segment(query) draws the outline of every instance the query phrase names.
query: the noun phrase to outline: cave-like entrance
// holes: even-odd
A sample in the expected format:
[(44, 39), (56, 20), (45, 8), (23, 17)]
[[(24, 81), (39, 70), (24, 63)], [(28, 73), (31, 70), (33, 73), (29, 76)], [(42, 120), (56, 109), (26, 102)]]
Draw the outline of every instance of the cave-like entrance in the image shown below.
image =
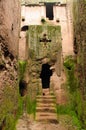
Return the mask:
[(45, 89), (50, 88), (50, 78), (52, 75), (52, 69), (51, 71), (50, 66), (47, 61), (46, 62), (42, 64), (40, 76), (42, 85), (42, 89)]

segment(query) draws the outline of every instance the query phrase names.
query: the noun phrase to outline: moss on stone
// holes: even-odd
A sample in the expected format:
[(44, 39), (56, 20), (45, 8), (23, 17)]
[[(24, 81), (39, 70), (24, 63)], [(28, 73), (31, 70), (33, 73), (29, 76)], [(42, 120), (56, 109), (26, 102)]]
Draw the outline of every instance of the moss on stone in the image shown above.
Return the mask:
[(76, 111), (80, 120), (81, 120), (83, 128), (86, 128), (86, 115), (84, 110), (83, 112), (84, 108), (85, 103), (84, 105), (86, 98), (86, 75), (85, 71), (86, 73), (85, 67), (86, 69), (86, 59), (85, 61), (86, 55), (86, 29), (85, 31), (86, 25), (86, 0), (82, 0), (78, 1), (78, 0), (75, 1), (73, 0), (73, 18), (74, 16), (73, 20), (74, 30), (74, 35), (75, 39), (76, 39), (74, 43), (76, 42), (76, 47), (74, 48), (77, 48), (77, 56), (76, 54), (77, 58), (77, 78), (79, 82), (78, 89), (79, 92), (78, 93), (76, 100), (77, 104)]
[(73, 58), (74, 57), (68, 56), (64, 61), (64, 65), (66, 69), (67, 75), (67, 82), (68, 88), (70, 92), (71, 93), (75, 91), (76, 91), (76, 90), (78, 86), (78, 81), (75, 75), (75, 62)]
[(17, 114), (18, 106), (18, 89), (14, 89), (14, 86), (13, 88), (9, 86), (6, 86), (3, 92), (3, 97), (2, 95), (3, 100), (0, 104), (1, 104), (0, 111), (0, 126), (5, 118), (5, 122), (4, 126), (5, 124), (5, 129), (7, 130), (11, 129), (9, 130), (14, 130), (15, 125), (17, 118), (17, 116), (18, 112)]
[(19, 78), (22, 79), (24, 78), (25, 70), (26, 70), (26, 66), (27, 62), (25, 61), (21, 61), (20, 59), (19, 64)]
[[(61, 27), (59, 26), (53, 26), (45, 24), (46, 25), (33, 25), (29, 26), (28, 36), (29, 52), (29, 56), (32, 58), (43, 58), (43, 57), (48, 55), (51, 51), (52, 50), (53, 52), (53, 53), (59, 50), (59, 46), (61, 46)], [(48, 35), (45, 37), (51, 40), (51, 42), (46, 42), (46, 46), (45, 43), (41, 42), (40, 41), (41, 37), (42, 39), (43, 37), (44, 34)], [(53, 50), (51, 49), (53, 48)]]

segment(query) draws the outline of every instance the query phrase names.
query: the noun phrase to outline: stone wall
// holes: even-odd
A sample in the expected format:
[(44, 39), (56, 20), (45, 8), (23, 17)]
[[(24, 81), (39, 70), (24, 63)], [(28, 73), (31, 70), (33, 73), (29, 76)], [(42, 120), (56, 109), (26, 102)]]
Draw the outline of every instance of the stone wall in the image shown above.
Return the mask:
[(42, 17), (46, 19), (46, 10), (45, 6), (21, 6), (21, 17), (23, 18), (24, 17), (25, 19), (26, 20), (21, 23), (21, 26), (26, 25), (40, 25), (41, 23), (41, 19)]
[(66, 4), (66, 0), (21, 0), (22, 5), (23, 4), (27, 4), (25, 5), (30, 4), (39, 4), (39, 2), (60, 2), (64, 4), (65, 2)]
[[(29, 55), (28, 68), (27, 70), (29, 74), (29, 81), (28, 90), (29, 88), (28, 92), (31, 92), (32, 89), (32, 93), (36, 93), (32, 95), (34, 95), (35, 98), (35, 94), (40, 93), (41, 86), (41, 82), (39, 77), (40, 77), (41, 68), (42, 64), (42, 60), (46, 57), (50, 65), (54, 65), (56, 63), (55, 69), (58, 76), (59, 75), (60, 77), (61, 71), (61, 55), (62, 51), (61, 34), (61, 27), (59, 26), (49, 25), (45, 26), (47, 25), (31, 25), (30, 27), (29, 25), (28, 36), (28, 43), (29, 48), (28, 53)], [(46, 42), (40, 41), (43, 40), (43, 38), (46, 38)], [(50, 42), (47, 42), (47, 40), (50, 40)], [(45, 37), (44, 36), (44, 34), (46, 34)]]
[(0, 0), (0, 130), (4, 129), (5, 126), (6, 128), (6, 130), (10, 129), (11, 130), (15, 129), (13, 127), (14, 122), (15, 124), (15, 120), (18, 107), (18, 75), (17, 58), (15, 57), (18, 57), (18, 43), (19, 39), (20, 21), (20, 5), (18, 0), (7, 0), (9, 1), (4, 0)]
[(20, 18), (20, 9), (19, 0), (13, 0), (9, 1), (11, 0), (5, 1), (7, 0), (1, 0), (0, 3), (0, 36), (6, 41), (6, 45), (7, 44), (9, 49), (12, 54), (17, 55), (18, 51), (18, 44), (19, 36), (19, 32), (20, 20), (19, 22)]
[[(76, 58), (77, 63), (76, 66), (76, 73), (78, 81), (78, 90), (77, 88), (78, 93), (78, 97), (82, 99), (80, 99), (76, 98), (75, 100), (77, 108), (76, 111), (80, 120), (82, 121), (82, 124), (83, 128), (86, 128), (86, 113), (85, 109), (86, 103), (86, 1), (84, 0), (77, 1), (79, 0), (73, 2), (73, 15), (74, 19), (73, 17), (74, 31), (74, 50)], [(83, 107), (83, 111), (82, 109)]]
[(76, 55), (77, 53), (77, 57), (78, 71), (78, 77), (80, 80), (80, 85), (84, 95), (86, 92), (86, 87), (85, 89), (86, 83), (86, 69), (85, 71), (86, 66), (86, 62), (85, 57), (86, 59), (86, 29), (85, 31), (86, 25), (86, 4), (85, 6), (86, 2), (85, 0), (80, 0), (80, 2), (74, 2), (74, 11), (75, 9), (74, 14), (74, 51)]

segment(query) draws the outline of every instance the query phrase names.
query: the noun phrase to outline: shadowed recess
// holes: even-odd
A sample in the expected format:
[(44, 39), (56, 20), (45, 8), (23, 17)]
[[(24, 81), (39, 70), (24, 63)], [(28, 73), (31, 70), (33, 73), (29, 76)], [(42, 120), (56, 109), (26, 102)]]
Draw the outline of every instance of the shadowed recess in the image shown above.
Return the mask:
[(19, 85), (19, 92), (21, 96), (24, 96), (26, 93), (27, 89), (27, 85), (26, 81), (22, 80), (20, 80)]
[(26, 25), (22, 27), (21, 30), (22, 31), (27, 31), (29, 29), (28, 25)]

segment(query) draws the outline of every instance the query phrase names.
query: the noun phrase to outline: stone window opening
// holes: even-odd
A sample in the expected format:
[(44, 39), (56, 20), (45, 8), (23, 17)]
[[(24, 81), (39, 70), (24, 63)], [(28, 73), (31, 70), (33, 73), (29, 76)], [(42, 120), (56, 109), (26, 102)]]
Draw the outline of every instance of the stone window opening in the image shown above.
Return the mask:
[(53, 7), (54, 3), (45, 3), (46, 9), (46, 17), (50, 19), (48, 20), (53, 20), (54, 16)]
[(25, 20), (25, 17), (22, 17), (22, 22), (26, 21)]
[(28, 25), (23, 25), (25, 26), (21, 27), (21, 31), (27, 31), (29, 29)]

